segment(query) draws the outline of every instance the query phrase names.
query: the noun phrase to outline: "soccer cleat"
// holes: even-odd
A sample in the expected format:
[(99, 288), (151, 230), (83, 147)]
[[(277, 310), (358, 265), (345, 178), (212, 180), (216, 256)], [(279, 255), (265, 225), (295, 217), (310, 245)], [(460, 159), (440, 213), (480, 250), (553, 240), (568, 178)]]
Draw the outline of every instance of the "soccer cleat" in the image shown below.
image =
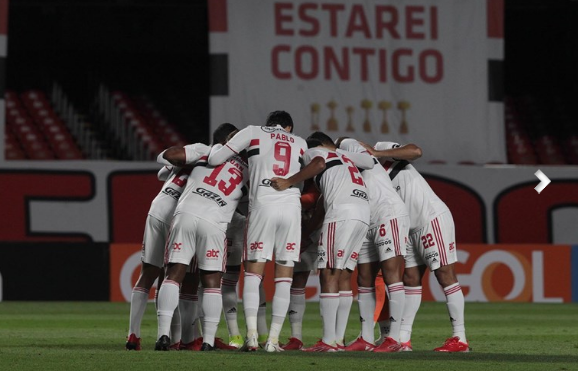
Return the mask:
[(211, 344), (206, 343), (202, 343), (202, 345), (200, 349), (200, 351), (215, 351), (216, 349), (216, 347), (209, 345)]
[(461, 342), (459, 337), (455, 336), (455, 337), (448, 338), (442, 346), (434, 349), (434, 351), (441, 352), (468, 352), (472, 349), (469, 348), (469, 343), (467, 343)]
[(372, 351), (375, 347), (376, 346), (366, 341), (361, 337), (358, 337), (354, 342), (344, 348), (345, 351)]
[(155, 351), (169, 351), (170, 347), (170, 340), (168, 336), (167, 335), (163, 335), (156, 341), (155, 346)]
[(396, 341), (392, 338), (391, 337), (387, 337), (380, 346), (377, 347), (373, 349), (373, 352), (398, 352), (402, 351), (402, 347), (400, 343)]
[(321, 340), (320, 339), (317, 343), (310, 347), (301, 349), (302, 351), (307, 352), (336, 352), (338, 351), (337, 347), (332, 346), (325, 343)]
[(238, 349), (243, 346), (244, 341), (241, 335), (238, 335), (234, 336), (230, 336), (229, 339), (229, 345), (234, 347), (237, 349)]
[(204, 338), (200, 337), (189, 343), (183, 343), (181, 342), (179, 349), (182, 350), (199, 351), (203, 342), (203, 339)]
[(335, 347), (336, 347), (338, 352), (342, 352), (345, 351), (345, 345), (343, 344), (336, 343)]
[(402, 347), (401, 351), (408, 352), (413, 350), (411, 342), (411, 340), (406, 341), (408, 342), (402, 342), (400, 343)]
[(294, 337), (290, 337), (292, 338), (289, 338), (289, 342), (281, 346), (282, 349), (287, 350), (299, 350), (303, 348), (303, 342), (300, 340)]
[(220, 338), (215, 338), (214, 342), (214, 346), (216, 349), (227, 350), (237, 350), (238, 348), (234, 346), (224, 343), (222, 339)]
[(180, 350), (181, 342), (182, 341), (177, 341), (179, 342), (170, 345), (170, 350), (174, 350), (176, 351)]
[(140, 351), (141, 349), (141, 343), (140, 345), (141, 338), (137, 338), (135, 334), (133, 332), (128, 338), (125, 345), (126, 350), (133, 350)]
[(256, 334), (251, 334), (253, 335), (248, 336), (245, 341), (243, 345), (239, 350), (240, 351), (249, 352), (256, 351), (259, 347)]
[(285, 350), (278, 344), (280, 343), (274, 343), (270, 341), (267, 341), (264, 346), (265, 351), (273, 353), (274, 352), (282, 352)]

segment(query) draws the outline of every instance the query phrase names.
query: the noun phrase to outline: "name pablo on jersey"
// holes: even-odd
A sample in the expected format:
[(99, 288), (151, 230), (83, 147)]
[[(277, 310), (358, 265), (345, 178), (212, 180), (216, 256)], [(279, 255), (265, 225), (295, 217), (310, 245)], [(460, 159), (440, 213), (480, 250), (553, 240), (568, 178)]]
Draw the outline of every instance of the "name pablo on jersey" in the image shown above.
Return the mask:
[(294, 143), (294, 138), (285, 134), (281, 133), (271, 133), (270, 135), (270, 139), (275, 140), (280, 140), (292, 143)]

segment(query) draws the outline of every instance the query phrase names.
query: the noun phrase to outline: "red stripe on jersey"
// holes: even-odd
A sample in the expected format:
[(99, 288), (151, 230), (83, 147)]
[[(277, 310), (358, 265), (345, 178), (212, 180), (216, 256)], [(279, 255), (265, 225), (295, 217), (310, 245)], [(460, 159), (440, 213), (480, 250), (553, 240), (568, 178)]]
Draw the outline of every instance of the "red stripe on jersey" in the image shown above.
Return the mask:
[(198, 160), (201, 161), (207, 161), (208, 160), (208, 156), (203, 156)]
[(383, 164), (383, 166), (387, 172), (389, 170), (391, 166), (394, 162), (390, 161), (385, 161)]
[(238, 155), (239, 153), (233, 149), (227, 144), (224, 145), (236, 154)]
[(302, 149), (300, 149), (300, 155), (301, 157), (304, 153), (304, 150)]
[(440, 255), (440, 262), (442, 266), (446, 265), (448, 264), (444, 241), (443, 242), (443, 237), (440, 226), (439, 227), (439, 222), (438, 218), (435, 218), (432, 222), (433, 227), (435, 236), (438, 244), (438, 251)]
[(250, 142), (249, 146), (255, 146), (259, 145), (260, 141), (259, 139), (252, 139)]
[(337, 158), (339, 157), (336, 153), (330, 152), (329, 151), (327, 158), (328, 160), (333, 158)]

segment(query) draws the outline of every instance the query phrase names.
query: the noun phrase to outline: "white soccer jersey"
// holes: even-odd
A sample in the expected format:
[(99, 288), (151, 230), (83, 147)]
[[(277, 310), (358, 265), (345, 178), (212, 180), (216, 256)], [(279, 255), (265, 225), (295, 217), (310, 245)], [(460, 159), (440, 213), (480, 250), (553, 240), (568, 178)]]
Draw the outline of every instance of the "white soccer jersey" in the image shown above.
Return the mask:
[(197, 161), (184, 190), (183, 195), (176, 208), (175, 215), (182, 213), (191, 214), (215, 224), (225, 232), (227, 225), (231, 220), (240, 199), (247, 193), (248, 165), (241, 157), (236, 155), (217, 167), (211, 167), (206, 164), (211, 147), (207, 147), (205, 154)]
[[(403, 201), (396, 192), (392, 183), (385, 169), (381, 166), (376, 166), (370, 169), (362, 170), (362, 175), (367, 186), (369, 195), (369, 202), (371, 213), (371, 227), (382, 222), (381, 216), (385, 214), (392, 217), (399, 216), (408, 215), (407, 209)], [(340, 144), (340, 149), (351, 152), (358, 153), (368, 153), (355, 139), (345, 139)], [(368, 154), (376, 164), (378, 162), (376, 158)]]
[[(406, 205), (408, 209), (410, 217), (410, 235), (414, 230), (426, 226), (432, 219), (441, 214), (449, 211), (447, 205), (436, 195), (422, 175), (414, 168), (412, 164), (404, 160), (386, 159), (381, 163), (389, 175), (393, 185)], [(399, 144), (391, 142), (378, 142), (374, 148), (378, 150), (385, 150), (400, 147)]]
[(209, 161), (212, 165), (221, 161), (223, 151), (239, 153), (243, 150), (247, 150), (250, 173), (249, 210), (253, 210), (265, 205), (270, 206), (285, 204), (300, 205), (300, 191), (296, 186), (280, 192), (273, 189), (270, 185), (270, 178), (279, 177), (287, 178), (298, 172), (301, 167), (300, 160), (307, 147), (305, 140), (300, 137), (287, 132), (280, 126), (271, 127), (261, 126), (248, 126), (236, 134), (222, 149), (212, 152)]
[(303, 156), (305, 165), (309, 164), (315, 157), (322, 157), (325, 161), (326, 166), (325, 170), (316, 176), (314, 180), (324, 197), (325, 214), (324, 223), (347, 220), (359, 220), (369, 225), (370, 219), (370, 212), (368, 200), (368, 192), (364, 180), (355, 164), (344, 154), (335, 152), (322, 147), (315, 147), (307, 150)]
[[(152, 202), (148, 214), (168, 224), (171, 222), (178, 201), (186, 185), (191, 169), (182, 168), (174, 166), (171, 170), (161, 190)], [(201, 143), (187, 145), (184, 147), (186, 155), (186, 163), (191, 164), (200, 159), (206, 152), (210, 150), (210, 147)], [(164, 151), (158, 156), (161, 160)], [(166, 163), (165, 159), (162, 163)], [(163, 172), (163, 175), (167, 173)]]

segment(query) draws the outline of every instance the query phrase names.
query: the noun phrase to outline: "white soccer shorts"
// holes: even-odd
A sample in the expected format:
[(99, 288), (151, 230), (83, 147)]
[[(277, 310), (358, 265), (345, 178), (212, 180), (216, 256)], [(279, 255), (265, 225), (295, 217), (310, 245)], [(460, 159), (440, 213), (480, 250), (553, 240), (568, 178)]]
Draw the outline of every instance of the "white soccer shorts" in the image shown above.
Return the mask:
[(173, 220), (167, 245), (165, 263), (177, 263), (189, 265), (193, 257), (196, 256), (197, 265), (201, 270), (212, 271), (224, 271), (226, 262), (226, 233), (214, 224), (194, 215), (181, 213), (176, 215)]
[(405, 266), (408, 268), (426, 264), (432, 272), (443, 266), (457, 262), (457, 256), (455, 238), (455, 228), (452, 216), (450, 212), (444, 212), (431, 220), (426, 226), (417, 230), (409, 236), (409, 240), (407, 252), (405, 258)]
[(347, 269), (354, 270), (357, 264), (360, 249), (368, 229), (368, 225), (358, 220), (347, 220), (343, 221), (323, 223), (318, 250), (318, 269)]
[(244, 255), (243, 259), (246, 261), (257, 261), (262, 262), (272, 260), (274, 253), (276, 261), (285, 261), (287, 266), (293, 266), (293, 262), (299, 261), (301, 234), (301, 211), (300, 206), (290, 205), (277, 205), (274, 207), (262, 207), (250, 212), (247, 220), (248, 226), (246, 243), (244, 247)]
[(142, 245), (141, 260), (142, 262), (159, 267), (163, 267), (165, 250), (168, 234), (169, 236), (170, 225), (148, 214), (146, 221)]
[(408, 242), (408, 236), (410, 220), (408, 214), (394, 218), (388, 217), (383, 218), (381, 223), (374, 227), (369, 229), (360, 251), (358, 263), (362, 264), (374, 262), (381, 262), (392, 258), (396, 256), (405, 256)]

